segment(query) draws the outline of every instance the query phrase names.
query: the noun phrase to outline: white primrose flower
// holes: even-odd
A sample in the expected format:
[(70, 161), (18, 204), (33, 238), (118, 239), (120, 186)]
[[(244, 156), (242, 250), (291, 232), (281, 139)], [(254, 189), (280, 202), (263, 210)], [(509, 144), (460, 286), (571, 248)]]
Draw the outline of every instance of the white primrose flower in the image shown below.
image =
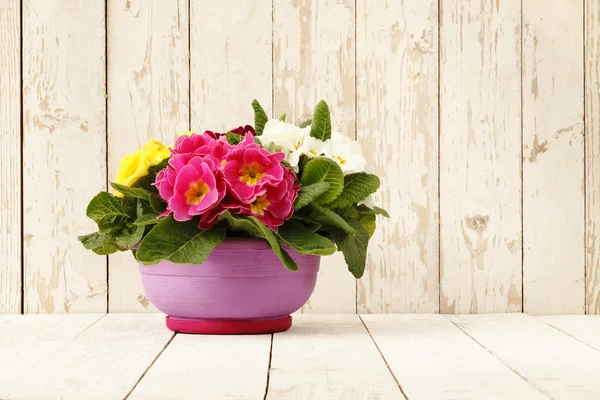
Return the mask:
[(326, 143), (319, 139), (310, 136), (310, 127), (305, 131), (305, 136), (303, 145), (299, 149), (301, 154), (305, 155), (310, 158), (314, 158), (319, 156), (328, 152)]
[(262, 135), (260, 137), (261, 142), (265, 148), (269, 148), (272, 144), (275, 151), (284, 152), (286, 156), (285, 160), (293, 167), (297, 167), (301, 153), (300, 149), (303, 144), (306, 136), (305, 132), (307, 128), (301, 128), (292, 124), (286, 123), (278, 119), (272, 119), (266, 122)]
[(325, 141), (326, 147), (326, 151), (325, 155), (337, 163), (345, 174), (360, 172), (364, 172), (366, 165), (366, 160), (363, 155), (360, 143), (349, 138), (337, 131), (333, 131), (331, 138)]
[(358, 201), (358, 205), (364, 205), (370, 209), (373, 210), (375, 206), (375, 198), (372, 193), (364, 199), (359, 202)]

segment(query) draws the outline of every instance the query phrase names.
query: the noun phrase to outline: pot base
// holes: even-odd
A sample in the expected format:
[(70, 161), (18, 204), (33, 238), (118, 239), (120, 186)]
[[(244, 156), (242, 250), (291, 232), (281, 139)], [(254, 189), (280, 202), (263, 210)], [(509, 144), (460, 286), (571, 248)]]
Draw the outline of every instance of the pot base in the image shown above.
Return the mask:
[(286, 331), (292, 326), (292, 317), (288, 316), (279, 318), (271, 319), (235, 320), (199, 319), (178, 318), (166, 316), (166, 324), (169, 330), (179, 333), (194, 334), (227, 335), (256, 334), (274, 333)]

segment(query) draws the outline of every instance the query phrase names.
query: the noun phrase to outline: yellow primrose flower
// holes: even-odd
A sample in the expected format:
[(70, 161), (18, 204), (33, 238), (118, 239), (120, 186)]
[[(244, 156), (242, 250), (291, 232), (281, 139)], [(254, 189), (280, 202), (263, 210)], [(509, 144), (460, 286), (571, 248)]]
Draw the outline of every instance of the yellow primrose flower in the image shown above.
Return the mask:
[[(170, 156), (170, 151), (165, 145), (151, 138), (147, 144), (143, 145), (141, 149), (123, 157), (120, 162), (119, 169), (116, 176), (115, 182), (129, 187), (140, 178), (146, 176), (150, 167), (158, 164)], [(115, 190), (114, 195), (117, 197), (123, 197), (123, 194)]]

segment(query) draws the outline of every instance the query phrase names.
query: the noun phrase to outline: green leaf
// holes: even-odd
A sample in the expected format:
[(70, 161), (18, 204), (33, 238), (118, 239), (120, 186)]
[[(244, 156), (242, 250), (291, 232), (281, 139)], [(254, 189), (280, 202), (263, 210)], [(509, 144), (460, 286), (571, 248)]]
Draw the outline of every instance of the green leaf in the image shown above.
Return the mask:
[(231, 132), (227, 132), (226, 135), (227, 140), (229, 144), (234, 145), (236, 145), (243, 141), (244, 137), (235, 133)]
[(123, 194), (125, 196), (131, 197), (137, 199), (146, 200), (144, 201), (150, 202), (150, 199), (153, 194), (143, 188), (138, 188), (130, 187), (120, 184), (114, 182), (110, 182), (111, 186), (116, 190)]
[(308, 162), (303, 172), (301, 180), (303, 185), (311, 185), (320, 182), (326, 182), (330, 184), (330, 188), (313, 200), (317, 203), (324, 204), (329, 203), (336, 199), (343, 189), (344, 180), (342, 171), (338, 165), (331, 159), (323, 157), (317, 157)]
[(130, 217), (123, 209), (121, 202), (111, 194), (106, 192), (101, 192), (91, 200), (86, 211), (86, 215), (97, 223), (98, 223), (102, 220), (107, 221), (112, 218), (121, 217)]
[(372, 209), (364, 205), (360, 205), (356, 208), (360, 213), (365, 214), (381, 215), (387, 218), (390, 218), (389, 214), (384, 209), (377, 207), (375, 207)]
[(126, 226), (122, 231), (115, 235), (116, 244), (122, 247), (127, 248), (131, 247), (140, 242), (143, 236), (145, 230), (143, 226)]
[(320, 230), (321, 229), (321, 225), (317, 223), (313, 222), (311, 222), (303, 221), (302, 224), (304, 227), (312, 231), (312, 232), (316, 232)]
[[(140, 188), (144, 189), (149, 192), (158, 195), (158, 189), (154, 185), (156, 177), (156, 173), (150, 173), (140, 178), (136, 181), (129, 187), (134, 188)], [(162, 162), (168, 162), (168, 159)], [(159, 166), (151, 167), (152, 168), (156, 168)], [(163, 169), (165, 168), (160, 168)]]
[(254, 217), (248, 217), (256, 226), (261, 232), (263, 236), (267, 241), (275, 253), (282, 262), (286, 268), (292, 271), (297, 271), (298, 267), (296, 263), (289, 255), (280, 245), (275, 233), (256, 218)]
[(159, 164), (152, 166), (150, 166), (148, 170), (150, 175), (155, 174), (156, 174), (161, 170), (167, 167), (170, 157), (165, 158), (167, 159), (162, 160)]
[(158, 222), (144, 238), (141, 242), (137, 251), (137, 257), (139, 261), (146, 265), (155, 264), (163, 260), (169, 260), (175, 263), (184, 264), (200, 264), (204, 262), (214, 248), (224, 240), (226, 231), (226, 227), (214, 227), (209, 230), (200, 230), (195, 220), (183, 222), (175, 221), (172, 215)]
[(85, 248), (91, 250), (101, 245), (103, 241), (104, 241), (106, 236), (105, 235), (98, 232), (95, 232), (90, 234), (81, 236), (78, 237), (78, 240), (82, 243)]
[(360, 172), (362, 173), (355, 173), (344, 176), (344, 186), (340, 195), (332, 202), (328, 204), (329, 207), (334, 208), (339, 208), (348, 207), (356, 204), (360, 201), (364, 199), (369, 195), (377, 191), (380, 185), (380, 180), (376, 175)]
[(279, 118), (280, 121), (285, 121), (286, 119), (286, 113), (283, 113)]
[(218, 221), (226, 221), (230, 227), (232, 231), (242, 232), (247, 233), (253, 236), (264, 238), (262, 231), (257, 227), (254, 221), (250, 220), (248, 216), (244, 216), (234, 215), (227, 211), (219, 216)]
[(341, 231), (335, 230), (332, 233), (338, 247), (342, 252), (349, 270), (356, 279), (360, 278), (364, 273), (366, 261), (369, 234), (361, 224), (355, 221), (347, 221), (354, 229), (356, 233), (354, 236), (350, 235)]
[(114, 238), (111, 238), (107, 237), (99, 246), (91, 250), (96, 254), (99, 255), (107, 255), (115, 253), (115, 252), (125, 250), (125, 249), (120, 247), (116, 242)]
[(310, 125), (312, 124), (312, 119), (310, 119), (308, 120), (303, 122), (298, 126), (301, 128), (305, 128)]
[(334, 243), (325, 237), (322, 236), (305, 227), (300, 223), (293, 220), (287, 220), (279, 229), (278, 235), (286, 244), (301, 254), (310, 254), (323, 256), (330, 255), (336, 252), (337, 249)]
[(376, 228), (376, 215), (374, 214), (361, 214), (359, 218), (358, 217), (358, 221), (363, 227), (363, 228), (367, 231), (369, 239), (371, 238)]
[(158, 219), (156, 214), (152, 213), (148, 214), (144, 214), (140, 216), (135, 220), (134, 225), (139, 226), (143, 226), (154, 225), (161, 221), (161, 219)]
[(323, 225), (327, 225), (336, 227), (351, 235), (355, 235), (355, 231), (353, 227), (339, 215), (333, 211), (330, 210), (315, 203), (313, 203), (309, 206), (308, 206), (310, 214), (314, 221)]
[(319, 182), (309, 185), (302, 186), (297, 198), (294, 203), (294, 208), (296, 211), (301, 209), (312, 202), (318, 197), (325, 192), (330, 188), (330, 184), (327, 182)]
[(329, 107), (325, 101), (321, 100), (317, 105), (314, 112), (313, 119), (311, 126), (310, 136), (314, 137), (323, 141), (331, 138), (331, 124)]
[(252, 107), (254, 111), (254, 127), (256, 136), (260, 136), (264, 129), (265, 125), (268, 120), (268, 117), (262, 107), (255, 98), (252, 102)]

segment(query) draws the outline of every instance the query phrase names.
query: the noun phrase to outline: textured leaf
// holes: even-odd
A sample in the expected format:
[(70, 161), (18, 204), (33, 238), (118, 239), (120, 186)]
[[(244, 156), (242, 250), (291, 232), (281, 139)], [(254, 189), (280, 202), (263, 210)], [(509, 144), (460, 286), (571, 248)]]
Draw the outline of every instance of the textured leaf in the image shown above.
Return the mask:
[(310, 136), (314, 137), (323, 141), (331, 138), (331, 124), (329, 107), (325, 101), (322, 100), (316, 105), (311, 126)]
[(252, 107), (254, 111), (254, 127), (256, 136), (260, 136), (264, 129), (265, 125), (268, 120), (268, 117), (259, 102), (255, 98), (252, 102)]
[(343, 189), (344, 180), (343, 173), (339, 166), (331, 159), (323, 157), (317, 157), (308, 162), (303, 172), (301, 180), (303, 185), (311, 185), (320, 182), (327, 182), (330, 186), (328, 190), (323, 193), (314, 200), (317, 203), (324, 204), (329, 203), (336, 199)]
[(143, 226), (154, 225), (161, 221), (162, 220), (157, 218), (156, 214), (152, 213), (148, 214), (144, 214), (140, 216), (135, 220), (134, 225), (139, 226)]
[(158, 223), (144, 238), (141, 242), (137, 251), (137, 257), (139, 261), (147, 265), (155, 264), (163, 260), (169, 260), (175, 263), (184, 264), (199, 264), (203, 263), (215, 247), (224, 240), (226, 231), (225, 227), (215, 227), (209, 230), (200, 230), (195, 220), (183, 222), (179, 222), (174, 220), (173, 216), (169, 216)]
[(286, 113), (283, 113), (279, 118), (280, 121), (285, 121), (286, 119)]
[(289, 255), (280, 245), (278, 239), (273, 231), (267, 227), (257, 219), (254, 217), (248, 217), (261, 231), (267, 241), (275, 253), (282, 262), (286, 268), (292, 271), (297, 271), (298, 267), (296, 263)]
[(106, 192), (101, 192), (91, 200), (86, 211), (86, 215), (97, 223), (104, 219), (105, 221), (111, 218), (118, 217), (130, 217), (123, 209), (121, 202), (111, 194)]
[(85, 248), (91, 250), (101, 245), (103, 241), (104, 241), (106, 236), (105, 235), (98, 232), (97, 232), (86, 235), (80, 236), (79, 235), (78, 239), (83, 245)]
[(109, 238), (107, 237), (99, 246), (91, 250), (96, 254), (99, 255), (107, 255), (115, 253), (115, 252), (125, 250), (125, 249), (118, 246), (114, 238)]
[(377, 207), (375, 207), (372, 209), (364, 205), (357, 206), (357, 210), (362, 214), (366, 214), (381, 215), (387, 218), (389, 218), (390, 217), (388, 213), (384, 209)]
[(120, 246), (126, 248), (131, 247), (140, 242), (143, 236), (145, 230), (143, 226), (136, 226), (134, 225), (125, 227), (122, 231), (115, 235), (116, 243)]
[(312, 124), (312, 119), (310, 119), (308, 120), (303, 122), (298, 126), (301, 128), (305, 128)]
[(340, 195), (332, 202), (327, 207), (336, 208), (348, 207), (356, 204), (360, 201), (364, 199), (369, 195), (377, 191), (380, 185), (380, 180), (376, 175), (364, 173), (355, 173), (344, 176), (344, 186)]
[(227, 132), (226, 135), (227, 140), (229, 144), (233, 145), (237, 145), (238, 144), (245, 139), (244, 138), (244, 137), (235, 133), (231, 132)]
[(358, 221), (363, 227), (367, 232), (368, 234), (369, 240), (372, 236), (376, 228), (376, 215), (374, 214), (361, 214), (358, 220)]
[(355, 234), (354, 228), (338, 214), (328, 209), (317, 204), (314, 203), (309, 206), (310, 215), (315, 222), (319, 223), (324, 226), (328, 225), (336, 227), (351, 235)]
[(333, 254), (337, 249), (334, 243), (325, 237), (322, 236), (305, 227), (301, 223), (291, 220), (287, 220), (279, 229), (279, 237), (289, 246), (301, 254), (310, 254), (324, 256)]
[(301, 209), (312, 202), (318, 197), (329, 189), (330, 185), (328, 182), (318, 182), (313, 184), (309, 185), (302, 186), (297, 198), (294, 203), (294, 208), (296, 211)]
[(361, 224), (355, 221), (347, 221), (354, 229), (356, 234), (353, 236), (341, 231), (336, 230), (332, 232), (338, 247), (342, 252), (349, 270), (356, 279), (360, 278), (364, 273), (366, 261), (369, 234)]
[(148, 202), (156, 212), (161, 213), (165, 208), (165, 203), (155, 194), (151, 192), (144, 188), (138, 187), (128, 187), (117, 183), (111, 182), (111, 186), (116, 190), (123, 194), (126, 198), (129, 197), (142, 200)]
[(254, 221), (250, 220), (250, 217), (244, 216), (234, 215), (227, 211), (220, 215), (218, 221), (226, 221), (230, 227), (232, 231), (241, 232), (247, 233), (253, 236), (264, 238), (262, 231), (256, 225)]

